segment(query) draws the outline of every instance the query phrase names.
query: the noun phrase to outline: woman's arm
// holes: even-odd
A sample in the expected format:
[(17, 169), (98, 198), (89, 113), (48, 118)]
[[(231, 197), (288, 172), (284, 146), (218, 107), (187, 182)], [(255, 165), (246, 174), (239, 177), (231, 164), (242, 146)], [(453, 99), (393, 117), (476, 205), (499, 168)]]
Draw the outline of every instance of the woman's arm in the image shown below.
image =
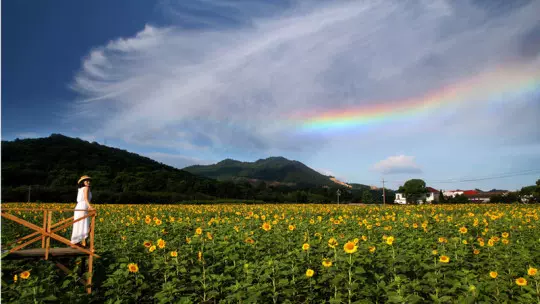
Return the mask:
[(83, 193), (84, 195), (84, 199), (87, 205), (89, 210), (93, 210), (94, 208), (90, 205), (89, 198), (89, 189), (88, 187), (84, 187)]

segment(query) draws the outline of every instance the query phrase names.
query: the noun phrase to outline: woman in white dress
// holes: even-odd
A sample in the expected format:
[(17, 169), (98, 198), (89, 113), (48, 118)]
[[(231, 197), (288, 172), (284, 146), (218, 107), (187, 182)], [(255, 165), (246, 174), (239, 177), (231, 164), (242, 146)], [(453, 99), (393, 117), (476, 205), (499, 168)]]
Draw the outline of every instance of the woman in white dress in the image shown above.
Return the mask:
[[(87, 210), (85, 211), (74, 211), (74, 220), (85, 216), (88, 214), (88, 210), (92, 210), (94, 209), (90, 204), (92, 196), (90, 189), (90, 182), (91, 178), (85, 174), (79, 179), (78, 184), (78, 188), (77, 203), (75, 209), (78, 210)], [(72, 232), (71, 241), (72, 244), (77, 244), (82, 242), (82, 246), (86, 246), (86, 238), (88, 237), (90, 228), (90, 218), (86, 218), (73, 224), (73, 228)]]

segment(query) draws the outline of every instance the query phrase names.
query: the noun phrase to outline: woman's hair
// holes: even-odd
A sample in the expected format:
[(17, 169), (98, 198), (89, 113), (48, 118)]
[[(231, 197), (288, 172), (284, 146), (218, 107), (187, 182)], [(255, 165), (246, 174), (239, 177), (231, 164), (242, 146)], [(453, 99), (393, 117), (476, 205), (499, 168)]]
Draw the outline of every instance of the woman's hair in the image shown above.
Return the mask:
[(85, 179), (85, 180), (83, 180), (78, 184), (78, 188), (81, 188), (85, 186), (84, 183), (86, 180), (89, 180), (90, 179)]

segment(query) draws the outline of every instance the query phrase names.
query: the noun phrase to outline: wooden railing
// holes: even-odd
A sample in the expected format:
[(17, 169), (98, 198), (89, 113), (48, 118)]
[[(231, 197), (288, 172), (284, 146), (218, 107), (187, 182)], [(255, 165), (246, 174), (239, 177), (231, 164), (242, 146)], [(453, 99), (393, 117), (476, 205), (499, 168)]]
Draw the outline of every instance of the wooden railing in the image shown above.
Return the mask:
[[(88, 255), (88, 271), (89, 275), (86, 283), (87, 287), (87, 292), (91, 294), (91, 289), (93, 266), (93, 257), (99, 258), (99, 255), (94, 253), (94, 239), (96, 210), (76, 209), (32, 208), (1, 208), (1, 216), (36, 231), (32, 233), (7, 244), (4, 246), (8, 247), (14, 244), (19, 244), (10, 250), (8, 254), (20, 258), (42, 256), (48, 261), (50, 254), (57, 256), (82, 255)], [(86, 219), (90, 217), (89, 248), (85, 248), (71, 243), (72, 242), (56, 233), (73, 225), (75, 223)], [(43, 212), (43, 219), (42, 226), (38, 226), (12, 214), (14, 212)], [(68, 211), (72, 212), (77, 211), (87, 211), (86, 215), (75, 220), (73, 216), (53, 224), (52, 216), (54, 212), (66, 212)], [(51, 238), (68, 246), (63, 248), (51, 248), (50, 243)], [(22, 250), (27, 246), (36, 242), (41, 240), (41, 249), (37, 249)], [(69, 269), (57, 262), (58, 267), (69, 273)], [(21, 243), (26, 240), (28, 241)]]

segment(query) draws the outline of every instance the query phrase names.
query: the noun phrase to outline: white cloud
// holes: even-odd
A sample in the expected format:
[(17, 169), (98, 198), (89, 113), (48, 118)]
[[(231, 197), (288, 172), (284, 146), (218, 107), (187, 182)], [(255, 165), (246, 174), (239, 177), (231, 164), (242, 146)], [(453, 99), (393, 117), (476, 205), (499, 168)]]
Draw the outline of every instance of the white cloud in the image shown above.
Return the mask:
[(384, 174), (396, 174), (403, 173), (414, 174), (421, 173), (422, 171), (419, 165), (415, 161), (415, 157), (413, 156), (397, 155), (399, 156), (391, 156), (386, 159), (382, 160), (374, 165), (373, 164), (373, 169), (380, 172)]
[[(175, 27), (160, 28), (148, 25), (134, 37), (120, 38), (91, 50), (74, 79), (73, 87), (81, 96), (82, 100), (75, 109), (77, 117), (92, 123), (97, 134), (150, 145), (194, 149), (212, 148), (215, 152), (230, 146), (245, 151), (267, 151), (272, 148), (287, 150), (321, 148), (331, 136), (309, 136), (297, 132), (297, 122), (286, 119), (293, 113), (343, 108), (371, 104), (378, 100), (401, 100), (411, 97), (417, 97), (498, 66), (503, 62), (533, 63), (534, 58), (521, 58), (519, 46), (524, 36), (537, 26), (540, 3), (536, 1), (496, 17), (469, 1), (423, 1), (417, 2), (393, 1), (338, 1), (323, 5), (300, 1), (290, 9), (266, 19), (248, 19), (241, 26), (192, 30)], [(415, 124), (396, 125), (392, 123), (366, 130), (361, 136), (368, 138), (383, 129), (389, 136), (412, 136), (416, 138), (428, 129), (432, 132), (454, 132), (453, 136), (466, 136), (479, 122), (477, 114), (473, 120), (460, 114), (470, 106), (465, 104), (416, 118)], [(496, 121), (499, 113), (490, 113), (481, 107), (476, 109), (484, 121)], [(248, 18), (249, 12), (243, 11), (234, 15), (237, 19)], [(508, 137), (522, 136), (523, 125), (517, 132), (509, 132)], [(491, 134), (492, 127), (481, 127), (482, 135)], [(450, 127), (444, 125), (441, 117), (455, 121)], [(498, 105), (502, 110), (511, 107), (510, 103)], [(204, 6), (208, 2), (202, 1), (195, 6)]]

